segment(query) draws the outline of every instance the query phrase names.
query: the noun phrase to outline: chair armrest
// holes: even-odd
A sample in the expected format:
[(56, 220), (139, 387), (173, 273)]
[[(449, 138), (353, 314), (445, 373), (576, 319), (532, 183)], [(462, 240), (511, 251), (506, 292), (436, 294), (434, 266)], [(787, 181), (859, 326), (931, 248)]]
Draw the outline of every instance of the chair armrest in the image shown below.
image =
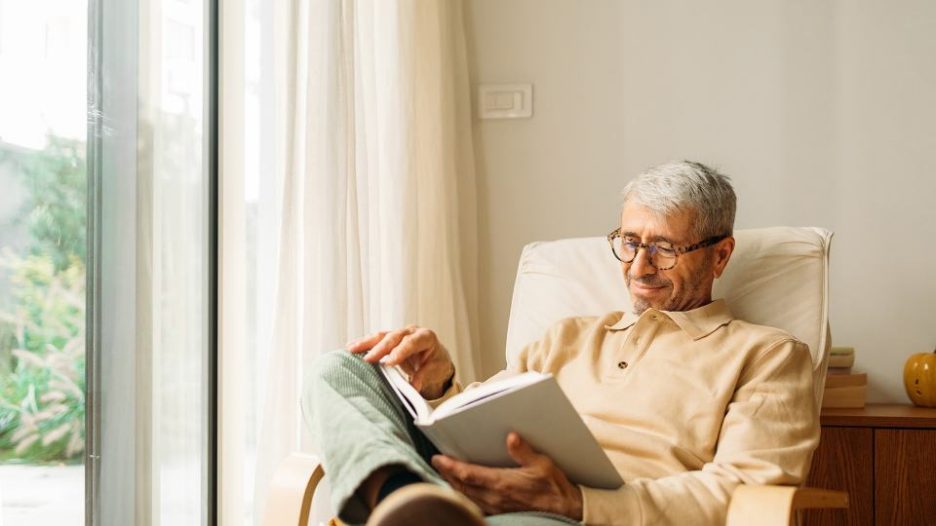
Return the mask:
[(790, 525), (795, 511), (816, 508), (848, 508), (848, 493), (839, 491), (789, 486), (753, 485), (740, 485), (734, 491), (729, 506), (726, 524), (730, 526), (737, 526), (753, 524), (786, 526)]
[(262, 523), (265, 526), (278, 526), (282, 525), (299, 526), (307, 526), (314, 492), (324, 475), (324, 471), (318, 458), (314, 456), (300, 453), (294, 453), (282, 461), (274, 475), (269, 491)]

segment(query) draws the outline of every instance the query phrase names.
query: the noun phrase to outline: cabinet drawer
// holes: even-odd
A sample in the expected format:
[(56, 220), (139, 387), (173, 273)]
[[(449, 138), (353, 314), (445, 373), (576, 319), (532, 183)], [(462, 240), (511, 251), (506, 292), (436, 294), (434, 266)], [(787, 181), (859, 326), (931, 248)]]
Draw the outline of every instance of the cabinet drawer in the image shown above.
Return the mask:
[(936, 524), (936, 430), (896, 429), (876, 429), (874, 437), (875, 443), (875, 516), (877, 524)]
[(803, 514), (803, 523), (809, 525), (872, 525), (874, 518), (873, 508), (874, 490), (874, 430), (869, 428), (851, 427), (823, 427), (819, 446), (814, 456), (807, 484), (812, 487), (845, 491), (849, 493), (849, 509), (831, 509), (809, 510)]

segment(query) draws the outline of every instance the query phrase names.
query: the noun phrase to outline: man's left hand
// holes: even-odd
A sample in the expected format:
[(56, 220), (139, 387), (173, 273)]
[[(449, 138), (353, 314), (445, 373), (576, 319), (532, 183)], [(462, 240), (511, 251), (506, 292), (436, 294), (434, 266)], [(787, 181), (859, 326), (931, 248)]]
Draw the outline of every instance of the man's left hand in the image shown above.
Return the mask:
[(472, 500), (487, 514), (495, 514), (522, 511), (541, 511), (554, 513), (578, 520), (582, 519), (583, 508), (581, 491), (577, 485), (571, 483), (550, 458), (535, 451), (516, 433), (511, 432), (507, 438), (508, 453), (520, 466), (516, 468), (492, 468), (459, 461), (443, 455), (433, 455), (432, 464), (451, 485)]

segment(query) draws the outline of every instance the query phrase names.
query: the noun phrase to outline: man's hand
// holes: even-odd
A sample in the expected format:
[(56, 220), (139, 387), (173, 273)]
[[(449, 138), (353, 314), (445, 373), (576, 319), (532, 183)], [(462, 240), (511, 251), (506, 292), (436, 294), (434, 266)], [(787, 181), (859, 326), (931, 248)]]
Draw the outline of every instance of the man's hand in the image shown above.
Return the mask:
[(575, 520), (582, 520), (583, 504), (581, 491), (577, 485), (572, 484), (550, 458), (536, 452), (516, 433), (510, 433), (507, 438), (508, 453), (521, 466), (517, 468), (491, 468), (462, 462), (443, 455), (433, 455), (432, 464), (451, 485), (471, 499), (487, 514), (493, 514), (522, 511), (545, 511), (569, 517)]
[(410, 382), (426, 400), (437, 398), (443, 394), (445, 385), (454, 375), (454, 366), (446, 350), (439, 341), (435, 333), (429, 329), (411, 326), (401, 329), (388, 332), (383, 331), (348, 343), (346, 349), (353, 353), (367, 352), (362, 359), (370, 363), (380, 362), (389, 365), (400, 365), (410, 376)]

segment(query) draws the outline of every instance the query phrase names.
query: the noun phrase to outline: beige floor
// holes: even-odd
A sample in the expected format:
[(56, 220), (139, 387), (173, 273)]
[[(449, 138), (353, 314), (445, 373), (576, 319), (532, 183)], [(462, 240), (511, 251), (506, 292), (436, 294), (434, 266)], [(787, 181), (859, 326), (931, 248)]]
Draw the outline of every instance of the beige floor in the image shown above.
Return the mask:
[(0, 526), (78, 526), (84, 524), (84, 466), (31, 466), (1, 465), (0, 470)]

